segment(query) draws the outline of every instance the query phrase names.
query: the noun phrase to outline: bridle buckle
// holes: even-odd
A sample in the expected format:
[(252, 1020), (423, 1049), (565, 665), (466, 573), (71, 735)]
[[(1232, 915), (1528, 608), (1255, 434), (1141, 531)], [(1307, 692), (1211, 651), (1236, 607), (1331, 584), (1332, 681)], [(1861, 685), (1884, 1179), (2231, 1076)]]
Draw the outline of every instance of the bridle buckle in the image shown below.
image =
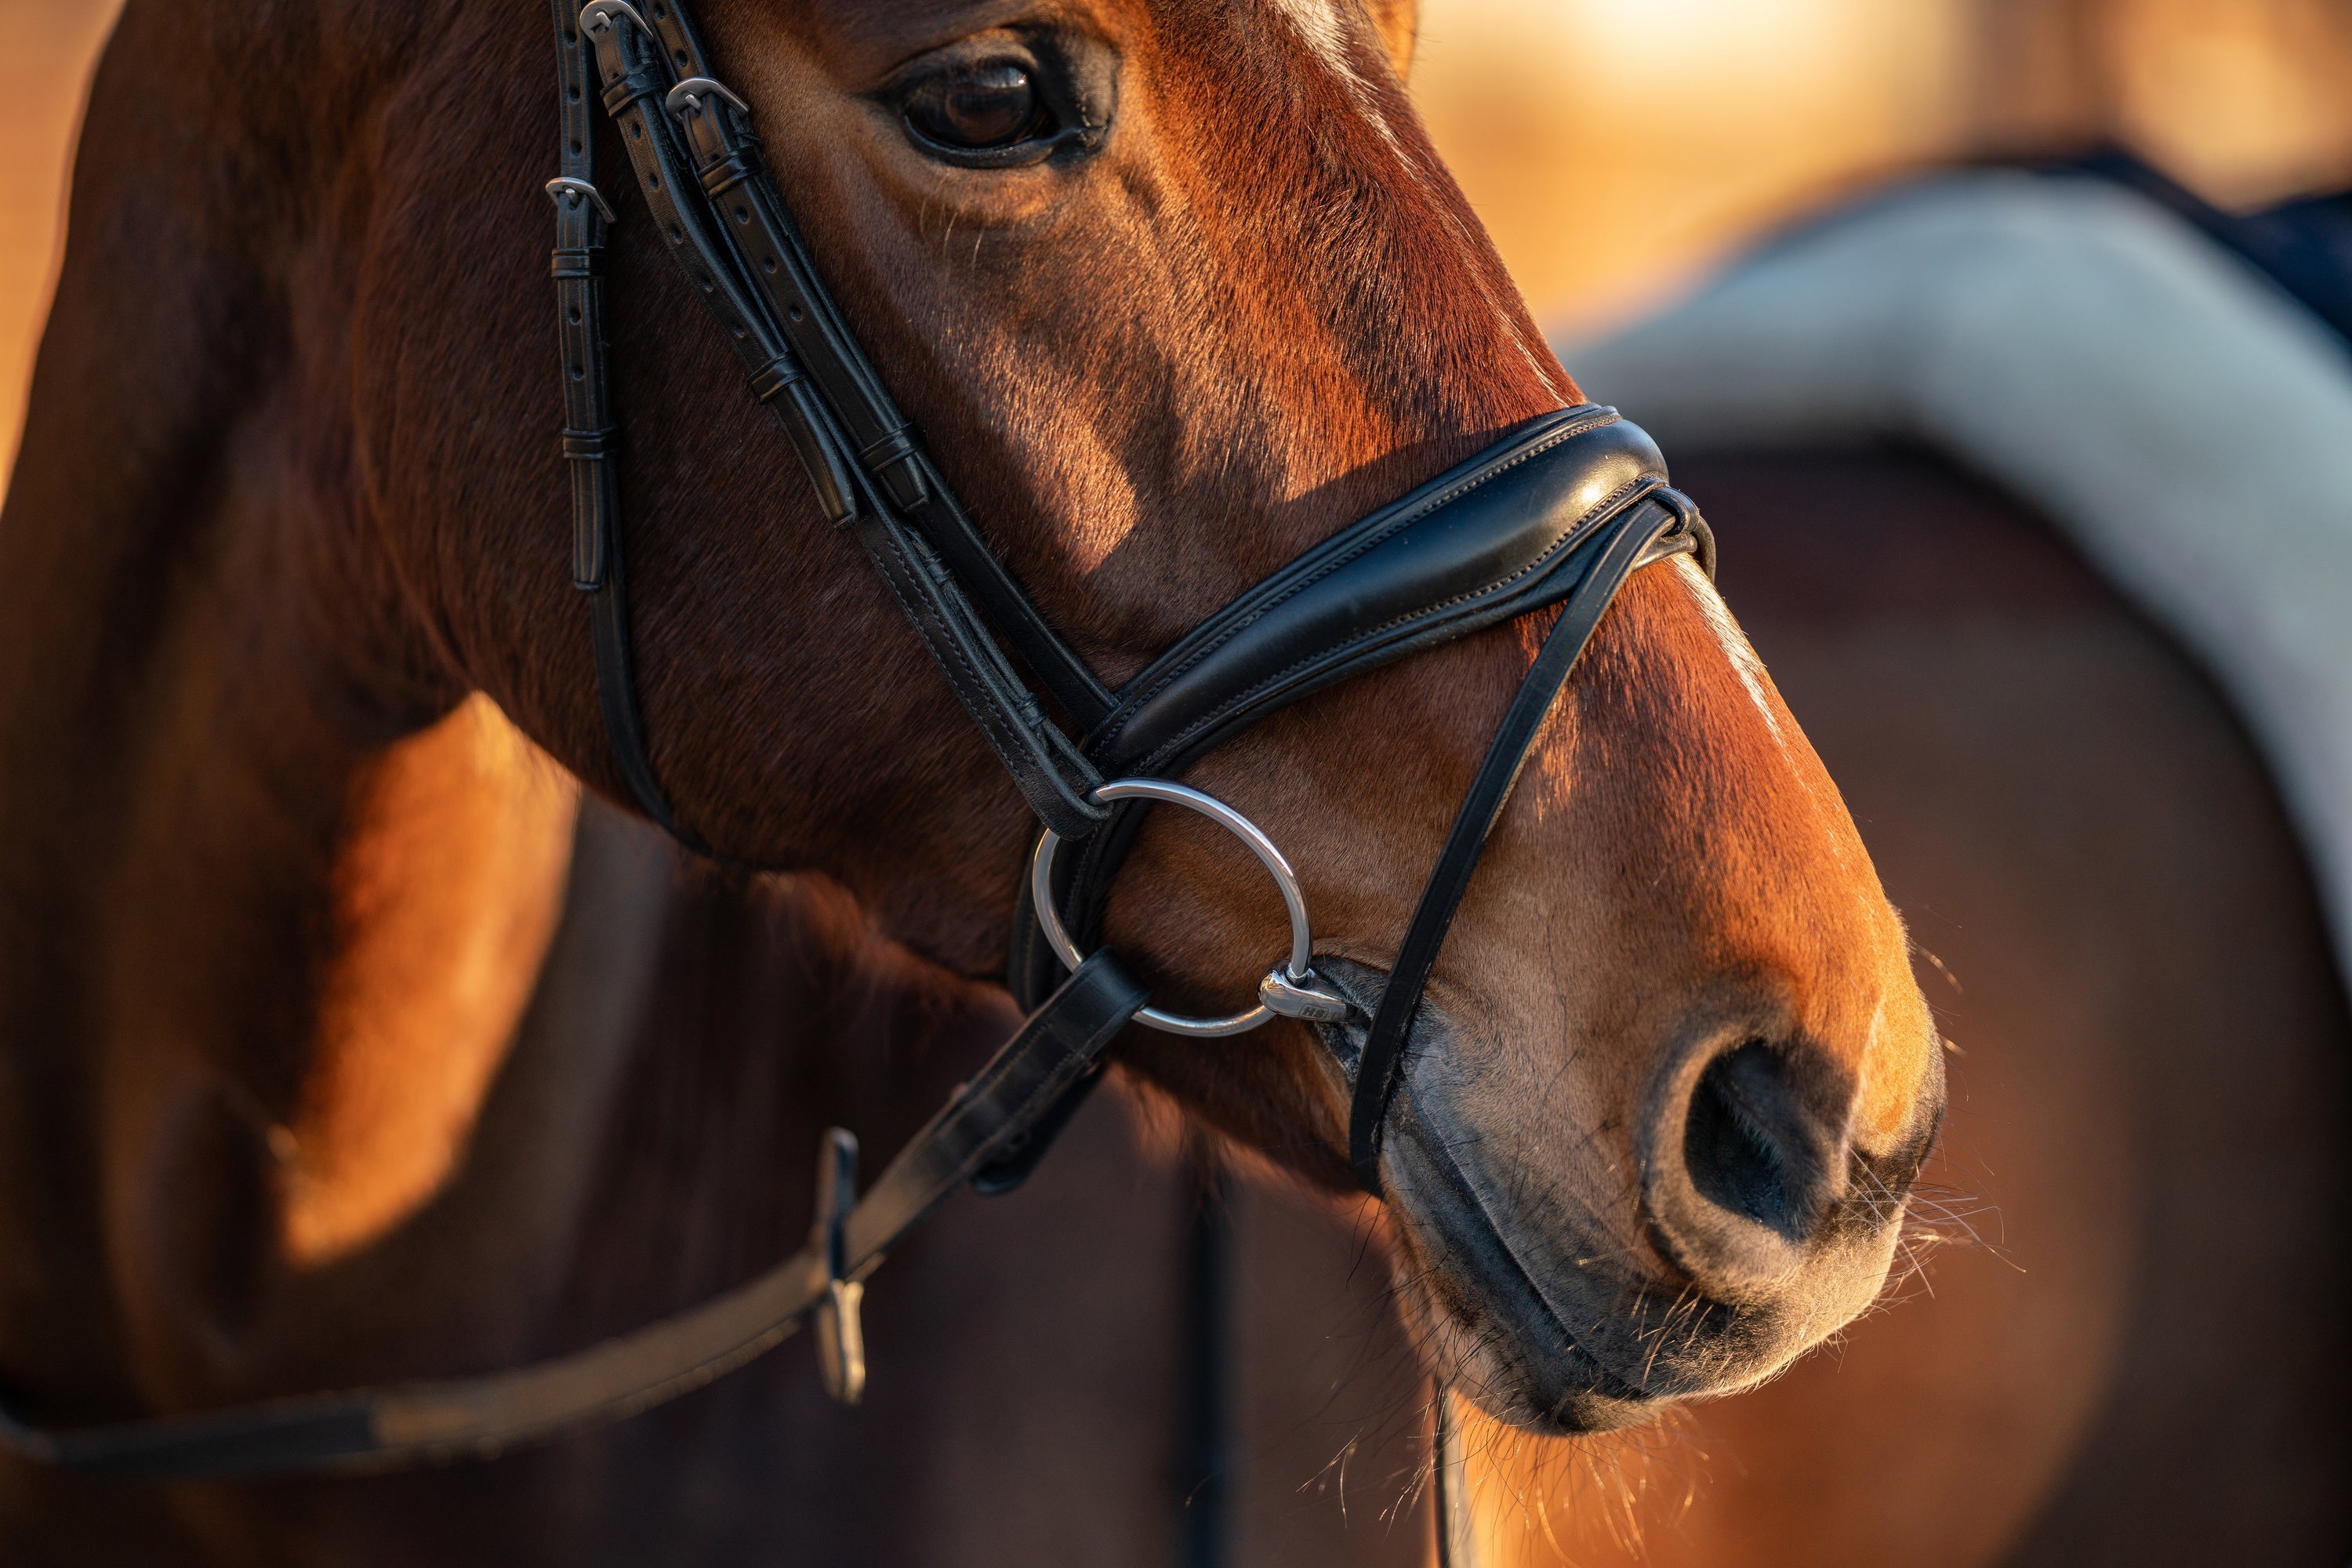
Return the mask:
[(550, 199), (561, 208), (566, 205), (575, 206), (583, 199), (593, 205), (607, 225), (616, 225), (618, 220), (613, 209), (593, 184), (586, 180), (567, 176), (559, 176), (545, 183), (544, 189)]
[(862, 1397), (866, 1370), (862, 1325), (863, 1283), (847, 1277), (847, 1220), (856, 1207), (858, 1145), (854, 1133), (835, 1126), (821, 1140), (817, 1168), (817, 1197), (810, 1243), (822, 1258), (827, 1277), (826, 1290), (814, 1308), (814, 1331), (822, 1382), (828, 1394), (842, 1405), (856, 1406)]
[(592, 0), (580, 13), (581, 29), (592, 37), (614, 26), (616, 19), (625, 18), (635, 26), (644, 38), (654, 39), (659, 36), (627, 0)]
[(751, 112), (750, 106), (738, 95), (719, 80), (706, 76), (694, 76), (678, 82), (669, 89), (664, 100), (664, 110), (673, 118), (682, 118), (686, 112), (702, 113), (702, 100), (707, 98), (724, 101), (748, 120)]

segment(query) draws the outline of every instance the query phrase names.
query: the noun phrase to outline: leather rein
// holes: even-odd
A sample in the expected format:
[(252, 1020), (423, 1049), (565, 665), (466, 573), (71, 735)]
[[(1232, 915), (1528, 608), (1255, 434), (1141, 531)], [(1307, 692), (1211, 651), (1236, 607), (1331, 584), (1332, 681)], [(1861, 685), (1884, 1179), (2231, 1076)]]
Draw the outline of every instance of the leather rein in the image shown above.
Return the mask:
[[(572, 578), (587, 606), (602, 710), (618, 769), (645, 813), (695, 851), (713, 853), (673, 811), (653, 772), (635, 694), (604, 321), (603, 243), (616, 213), (593, 181), (593, 96), (613, 120), (654, 224), (798, 455), (825, 515), (857, 539), (1041, 824), (1008, 975), (1029, 1015), (1020, 1030), (859, 1195), (855, 1138), (835, 1128), (819, 1152), (819, 1200), (808, 1246), (751, 1281), (700, 1306), (574, 1353), (480, 1377), (324, 1394), (100, 1426), (40, 1426), (0, 1403), (0, 1445), (35, 1461), (87, 1471), (172, 1479), (375, 1470), (480, 1457), (647, 1409), (743, 1365), (814, 1318), (828, 1391), (855, 1403), (865, 1377), (859, 1295), (897, 1239), (959, 1185), (993, 1194), (1018, 1186), (1104, 1068), (1107, 1047), (1132, 1021), (1200, 1037), (1240, 1033), (1280, 1014), (1307, 1019), (1353, 1080), (1349, 1158), (1359, 1183), (1378, 1195), (1382, 1133), (1422, 993), (1528, 751), (1609, 604), (1641, 565), (1688, 552), (1713, 575), (1713, 538), (1647, 437), (1613, 410), (1586, 404), (1532, 419), (1474, 458), (1326, 540), (1220, 609), (1115, 693), (1105, 687), (1036, 609), (961, 507), (837, 310), (761, 156), (747, 104), (720, 82), (678, 0), (554, 0), (562, 141), (553, 252), (572, 504)], [(1325, 687), (1468, 633), (1556, 605), (1559, 614), (1485, 755), (1419, 900), (1370, 1021), (1314, 974), (1305, 900), (1281, 851), (1239, 812), (1174, 780), (1192, 763), (1244, 729)], [(1150, 804), (1201, 810), (1242, 837), (1278, 881), (1293, 921), (1292, 952), (1267, 973), (1255, 1006), (1225, 1018), (1189, 1018), (1150, 1008), (1145, 989), (1097, 941), (1112, 883)]]

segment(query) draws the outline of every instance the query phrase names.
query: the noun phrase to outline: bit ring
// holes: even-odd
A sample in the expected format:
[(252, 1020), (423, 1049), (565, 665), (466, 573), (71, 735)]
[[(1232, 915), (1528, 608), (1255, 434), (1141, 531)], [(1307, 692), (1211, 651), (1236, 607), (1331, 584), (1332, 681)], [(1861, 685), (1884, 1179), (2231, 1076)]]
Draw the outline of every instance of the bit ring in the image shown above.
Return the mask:
[[(1344, 1016), (1346, 1004), (1324, 992), (1309, 965), (1313, 937), (1302, 889), (1288, 861), (1263, 829), (1223, 801), (1192, 787), (1160, 779), (1129, 778), (1108, 782), (1090, 793), (1096, 802), (1142, 799), (1184, 806), (1213, 820), (1243, 841), (1274, 878), (1286, 906), (1291, 928), (1291, 945), (1286, 963), (1271, 971), (1260, 989), (1261, 1001), (1250, 1009), (1220, 1017), (1190, 1016), (1147, 1006), (1135, 1015), (1137, 1021), (1163, 1031), (1198, 1037), (1230, 1037), (1262, 1026), (1277, 1014), (1268, 1000), (1283, 1002), (1280, 1011), (1300, 1016)], [(1073, 942), (1054, 902), (1052, 875), (1061, 838), (1047, 829), (1038, 842), (1031, 866), (1031, 891), (1039, 923), (1052, 949), (1066, 966), (1075, 971), (1085, 959)]]

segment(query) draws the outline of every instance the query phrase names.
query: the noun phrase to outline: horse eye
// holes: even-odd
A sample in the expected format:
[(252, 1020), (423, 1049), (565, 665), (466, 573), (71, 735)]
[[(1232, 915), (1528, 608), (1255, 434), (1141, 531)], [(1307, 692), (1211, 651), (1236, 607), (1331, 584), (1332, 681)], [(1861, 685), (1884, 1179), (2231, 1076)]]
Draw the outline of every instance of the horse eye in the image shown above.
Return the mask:
[(971, 67), (930, 78), (916, 88), (907, 101), (904, 113), (909, 126), (923, 138), (948, 148), (976, 151), (1004, 147), (1044, 134), (1046, 118), (1029, 71), (1015, 63), (994, 63)]

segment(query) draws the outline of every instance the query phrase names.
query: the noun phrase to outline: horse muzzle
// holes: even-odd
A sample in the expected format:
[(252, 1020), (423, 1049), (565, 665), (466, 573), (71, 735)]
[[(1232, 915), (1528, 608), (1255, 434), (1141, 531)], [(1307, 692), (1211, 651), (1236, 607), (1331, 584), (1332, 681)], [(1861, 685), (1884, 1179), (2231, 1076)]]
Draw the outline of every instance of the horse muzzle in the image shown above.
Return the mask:
[(1734, 1392), (1769, 1378), (1867, 1309), (1884, 1286), (1905, 1215), (1905, 1196), (1940, 1122), (1941, 1094), (1924, 1095), (1916, 1130), (1885, 1155), (1857, 1152), (1846, 1135), (1844, 1108), (1851, 1096), (1827, 1070), (1809, 1074), (1752, 1047), (1677, 1052), (1656, 1070), (1647, 1105), (1632, 1135), (1580, 1128), (1543, 1141), (1558, 1159), (1528, 1159), (1524, 1144), (1494, 1136), (1496, 1085), (1480, 1082), (1480, 1059), (1435, 1007), (1426, 1009), (1391, 1120), (1387, 1168), (1408, 1310), (1416, 1312), (1439, 1373), (1494, 1416), (1523, 1428), (1563, 1436), (1640, 1425), (1682, 1399)]

